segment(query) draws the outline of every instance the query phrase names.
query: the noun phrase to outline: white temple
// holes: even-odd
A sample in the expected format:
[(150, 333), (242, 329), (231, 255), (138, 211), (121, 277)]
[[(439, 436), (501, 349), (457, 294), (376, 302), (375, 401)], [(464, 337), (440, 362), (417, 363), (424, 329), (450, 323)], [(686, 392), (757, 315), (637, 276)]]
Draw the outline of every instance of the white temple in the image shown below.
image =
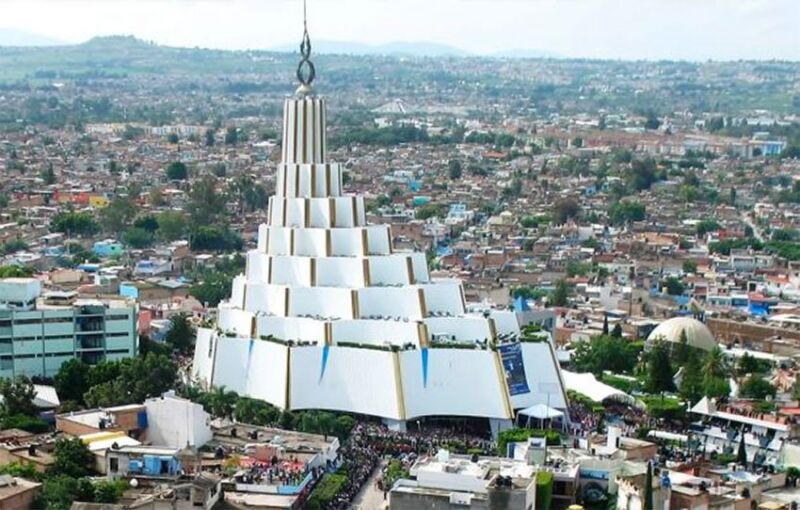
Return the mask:
[(327, 161), (325, 100), (315, 96), (308, 85), (284, 103), (282, 163), (278, 166), (275, 196), (269, 199), (268, 223), (259, 226), (257, 249), (248, 251), (246, 273), (235, 278), (231, 298), (220, 304), (216, 329), (199, 329), (193, 368), (194, 379), (207, 386), (222, 386), (239, 394), (266, 401), (284, 410), (322, 409), (378, 416), (393, 427), (404, 429), (406, 421), (429, 416), (488, 417), (494, 431), (510, 425), (515, 410), (543, 403), (563, 410), (568, 402), (551, 342), (517, 342), (520, 331), (515, 312), (496, 310), (470, 315), (460, 281), (431, 279), (424, 253), (394, 251), (389, 225), (367, 225), (364, 197), (343, 194), (341, 166)]

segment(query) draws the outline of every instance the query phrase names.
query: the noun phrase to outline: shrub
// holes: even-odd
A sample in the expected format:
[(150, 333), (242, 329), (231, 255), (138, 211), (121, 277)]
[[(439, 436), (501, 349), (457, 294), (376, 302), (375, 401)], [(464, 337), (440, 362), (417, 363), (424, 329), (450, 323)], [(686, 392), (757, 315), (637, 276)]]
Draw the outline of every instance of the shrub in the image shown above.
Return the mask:
[(338, 494), (343, 489), (347, 482), (348, 476), (346, 470), (340, 469), (333, 473), (328, 473), (324, 475), (312, 492), (307, 503), (309, 509), (314, 508), (325, 508), (332, 503)]
[(530, 437), (545, 437), (547, 445), (552, 446), (556, 446), (561, 444), (561, 435), (556, 431), (552, 430), (515, 428), (500, 432), (497, 444), (497, 452), (499, 456), (504, 457), (507, 452), (507, 445), (511, 443), (527, 441)]
[(14, 428), (37, 434), (44, 433), (49, 430), (49, 425), (39, 418), (20, 414), (16, 414), (2, 418), (2, 429), (9, 429)]
[(686, 406), (676, 399), (656, 396), (642, 398), (647, 408), (647, 411), (653, 418), (679, 421), (684, 419), (686, 412)]
[(628, 379), (611, 374), (604, 374), (600, 377), (602, 382), (622, 391), (626, 393), (631, 393), (634, 391), (639, 389), (638, 381)]
[(539, 471), (536, 476), (536, 506), (537, 510), (550, 510), (552, 503), (552, 496), (554, 481), (553, 473), (546, 471)]

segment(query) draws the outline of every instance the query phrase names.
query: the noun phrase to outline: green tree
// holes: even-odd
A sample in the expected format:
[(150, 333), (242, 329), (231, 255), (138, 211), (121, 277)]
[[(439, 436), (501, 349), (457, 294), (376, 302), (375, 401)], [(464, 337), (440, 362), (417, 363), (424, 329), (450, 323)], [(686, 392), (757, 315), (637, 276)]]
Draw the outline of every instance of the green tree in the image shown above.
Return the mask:
[(325, 441), (327, 441), (328, 436), (333, 434), (336, 429), (336, 417), (332, 413), (328, 412), (320, 412), (318, 416), (317, 421), (318, 433), (321, 433), (324, 437)]
[(227, 145), (236, 145), (239, 141), (239, 130), (235, 127), (232, 126), (227, 128), (225, 133), (224, 142)]
[[(96, 384), (90, 384), (90, 390), (83, 396), (87, 405), (94, 407), (108, 407), (133, 402), (141, 402), (148, 398), (157, 396), (174, 387), (177, 377), (177, 364), (166, 356), (149, 353), (143, 357), (131, 358), (107, 364), (103, 369), (106, 373), (103, 377), (97, 377), (94, 368), (90, 372), (90, 380), (96, 378), (103, 381)], [(147, 373), (147, 378), (141, 375)]]
[(637, 191), (641, 191), (649, 189), (658, 179), (656, 163), (652, 158), (648, 158), (641, 160), (632, 160), (630, 170), (626, 172), (626, 183), (628, 188)]
[(535, 508), (543, 510), (551, 510), (552, 506), (552, 499), (554, 483), (554, 476), (551, 472), (542, 470), (536, 474)]
[(9, 265), (7, 266), (0, 266), (0, 278), (26, 278), (31, 277), (34, 273), (34, 269), (30, 266)]
[(662, 283), (662, 287), (666, 287), (666, 291), (668, 295), (674, 296), (678, 296), (683, 294), (685, 290), (685, 287), (681, 280), (673, 276), (669, 276)]
[(697, 262), (693, 260), (689, 259), (687, 259), (683, 261), (682, 266), (683, 272), (689, 274), (693, 274), (697, 272)]
[(176, 211), (166, 211), (157, 216), (158, 228), (158, 233), (161, 238), (166, 241), (176, 241), (184, 238), (188, 228), (188, 222), (186, 216), (182, 212)]
[(347, 415), (341, 415), (336, 418), (336, 434), (342, 442), (348, 436), (356, 424), (356, 420), (352, 417)]
[(706, 355), (703, 366), (703, 390), (705, 395), (711, 398), (726, 398), (730, 393), (730, 386), (728, 380), (728, 370), (725, 361), (723, 352), (719, 346), (716, 346)]
[(555, 288), (552, 295), (551, 303), (556, 306), (562, 307), (567, 306), (568, 302), (569, 294), (569, 289), (565, 280), (561, 279), (556, 282)]
[(60, 232), (70, 236), (76, 236), (87, 237), (95, 234), (100, 231), (100, 226), (92, 215), (86, 212), (78, 212), (68, 211), (59, 213), (52, 218), (50, 228), (54, 232)]
[(39, 417), (20, 414), (12, 415), (4, 416), (0, 422), (0, 426), (4, 429), (21, 429), (36, 434), (41, 434), (50, 431), (50, 426)]
[(693, 404), (700, 400), (703, 395), (703, 377), (701, 371), (701, 365), (699, 357), (693, 355), (688, 357), (685, 364), (679, 390), (682, 397)]
[(218, 272), (206, 273), (200, 282), (190, 287), (190, 294), (202, 303), (215, 308), (221, 301), (228, 298), (231, 292), (233, 276)]
[(23, 375), (19, 375), (13, 379), (4, 379), (0, 380), (0, 394), (3, 398), (2, 407), (2, 411), (3, 415), (8, 416), (18, 415), (33, 416), (37, 416), (37, 409), (33, 402), (37, 392), (29, 378)]
[(205, 132), (205, 143), (206, 147), (210, 147), (214, 146), (215, 142), (215, 134), (214, 130), (209, 128)]
[(744, 466), (747, 466), (747, 455), (745, 441), (745, 436), (744, 431), (740, 431), (740, 440), (737, 452), (737, 464)]
[(0, 466), (0, 474), (8, 475), (19, 478), (23, 478), (32, 481), (40, 481), (42, 477), (36, 468), (36, 464), (26, 461), (12, 461), (14, 462), (7, 463)]
[(94, 499), (94, 503), (115, 504), (119, 502), (128, 486), (128, 482), (125, 480), (116, 480), (112, 481), (102, 481), (94, 483), (94, 491), (95, 495)]
[(176, 133), (172, 133), (168, 134), (167, 139), (168, 143), (173, 144), (173, 145), (178, 144), (180, 140), (178, 134)]
[(127, 226), (131, 223), (137, 212), (137, 208), (132, 201), (127, 198), (116, 198), (106, 207), (99, 212), (99, 221), (104, 231), (111, 234), (118, 234), (124, 231)]
[(280, 411), (275, 407), (263, 401), (249, 398), (242, 397), (237, 399), (234, 410), (233, 415), (238, 422), (262, 426), (271, 425), (277, 422), (280, 416)]
[(213, 388), (209, 394), (209, 408), (208, 410), (213, 416), (221, 418), (230, 418), (234, 411), (238, 397), (236, 393), (232, 391), (227, 391), (224, 386), (218, 386)]
[[(655, 114), (652, 112), (648, 114), (644, 125), (645, 129), (654, 130), (658, 129), (662, 123)], [(651, 508), (647, 508), (644, 510), (652, 510), (652, 505)]]
[(159, 227), (159, 222), (157, 217), (151, 214), (141, 216), (137, 217), (133, 223), (133, 226), (144, 230), (151, 234), (155, 234)]
[(165, 340), (181, 353), (188, 354), (192, 352), (194, 346), (196, 334), (194, 328), (185, 314), (178, 314), (170, 317), (170, 327), (166, 335)]
[(579, 203), (575, 198), (570, 197), (557, 200), (554, 204), (552, 212), (553, 223), (557, 225), (561, 225), (565, 223), (570, 219), (577, 217), (580, 213), (581, 209)]
[(54, 459), (53, 463), (50, 468), (50, 474), (55, 475), (61, 475), (76, 478), (87, 477), (91, 471), (91, 467), (94, 463), (94, 456), (83, 441), (78, 438), (67, 439), (61, 438), (56, 441), (53, 455)]
[(61, 364), (59, 369), (54, 378), (54, 385), (58, 395), (64, 401), (83, 402), (83, 396), (88, 389), (88, 380), (90, 369), (89, 365), (79, 359), (71, 359)]
[(674, 391), (673, 372), (669, 349), (667, 342), (659, 340), (654, 342), (648, 354), (648, 367), (646, 385), (646, 390), (651, 393), (660, 393)]
[(266, 208), (268, 201), (268, 195), (266, 189), (263, 185), (255, 182), (253, 178), (248, 175), (240, 175), (231, 182), (228, 189), (230, 196), (234, 198), (239, 205), (241, 215), (248, 211), (253, 211)]
[(707, 353), (704, 362), (703, 371), (705, 375), (716, 377), (728, 377), (727, 368), (724, 357), (724, 354), (719, 346), (715, 346), (712, 350)]
[(463, 173), (462, 165), (460, 161), (456, 159), (451, 159), (448, 163), (448, 175), (451, 180), (458, 180), (462, 177)]
[(760, 372), (761, 366), (757, 359), (748, 353), (746, 352), (739, 360), (737, 366), (737, 372), (739, 376), (744, 376), (746, 375)]
[(728, 379), (719, 377), (712, 377), (705, 375), (703, 382), (703, 392), (707, 397), (715, 399), (721, 399), (726, 398), (730, 395), (731, 389)]
[(231, 231), (226, 227), (212, 227), (199, 227), (193, 231), (191, 241), (191, 249), (197, 251), (214, 251), (219, 252), (240, 251), (243, 246), (243, 241), (237, 234)]
[(56, 178), (52, 163), (49, 163), (46, 168), (42, 170), (41, 175), (42, 180), (43, 180), (45, 185), (52, 185), (56, 183)]
[(615, 373), (631, 373), (636, 365), (638, 357), (641, 351), (641, 344), (629, 342), (619, 337), (607, 336), (599, 336), (578, 344), (572, 355), (572, 362), (579, 372), (590, 372), (600, 376), (605, 369)]
[(217, 187), (217, 179), (211, 176), (206, 175), (193, 184), (190, 192), (186, 210), (189, 215), (192, 226), (197, 227), (215, 225), (225, 214), (227, 203), (227, 197), (223, 194), (218, 192)]
[(94, 502), (95, 494), (94, 486), (88, 478), (78, 478), (66, 475), (58, 474), (59, 475), (50, 476), (45, 479), (35, 507), (47, 510), (69, 510), (74, 502)]
[(444, 207), (440, 204), (426, 204), (419, 207), (416, 211), (416, 219), (425, 220), (436, 217), (440, 217), (444, 215)]
[(604, 314), (602, 333), (603, 336), (608, 336), (610, 332), (609, 329), (608, 315)]
[(167, 166), (166, 171), (166, 175), (169, 180), (186, 180), (188, 177), (188, 169), (186, 164), (182, 162), (172, 162)]
[(720, 224), (714, 219), (707, 219), (699, 222), (696, 226), (696, 231), (697, 235), (701, 237), (705, 236), (708, 232), (715, 232), (721, 228)]
[(739, 392), (740, 396), (747, 398), (759, 400), (764, 400), (768, 397), (774, 397), (776, 393), (776, 388), (768, 381), (761, 377), (756, 375), (752, 375), (744, 381), (740, 387)]
[(126, 230), (123, 235), (123, 241), (132, 248), (137, 249), (142, 249), (153, 245), (154, 239), (153, 234), (142, 228), (136, 227), (131, 227)]
[(611, 332), (611, 336), (615, 338), (622, 338), (623, 336), (623, 332), (621, 324), (619, 322), (614, 325), (614, 326)]
[(621, 201), (612, 205), (609, 211), (609, 219), (613, 224), (620, 225), (628, 222), (643, 221), (646, 216), (646, 208), (642, 203), (630, 201)]
[(673, 347), (673, 357), (677, 365), (681, 365), (685, 364), (687, 360), (691, 357), (690, 347), (688, 341), (688, 337), (685, 329), (682, 329), (679, 338), (678, 344)]

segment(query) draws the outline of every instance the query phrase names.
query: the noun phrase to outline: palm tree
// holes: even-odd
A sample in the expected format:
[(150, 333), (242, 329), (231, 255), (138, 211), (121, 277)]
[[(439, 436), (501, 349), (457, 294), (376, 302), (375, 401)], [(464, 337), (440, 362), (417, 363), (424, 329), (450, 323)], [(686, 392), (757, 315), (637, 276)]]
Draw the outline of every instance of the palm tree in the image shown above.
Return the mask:
[(217, 417), (228, 418), (232, 415), (238, 396), (235, 392), (230, 391), (226, 391), (224, 386), (219, 386), (213, 388), (208, 397), (211, 414)]
[(326, 442), (327, 441), (328, 435), (333, 433), (335, 425), (335, 417), (331, 413), (321, 412), (317, 418), (317, 425), (319, 432), (323, 434)]
[(727, 369), (724, 358), (724, 354), (719, 346), (715, 346), (706, 356), (704, 364), (704, 372), (707, 376), (722, 377), (726, 376)]

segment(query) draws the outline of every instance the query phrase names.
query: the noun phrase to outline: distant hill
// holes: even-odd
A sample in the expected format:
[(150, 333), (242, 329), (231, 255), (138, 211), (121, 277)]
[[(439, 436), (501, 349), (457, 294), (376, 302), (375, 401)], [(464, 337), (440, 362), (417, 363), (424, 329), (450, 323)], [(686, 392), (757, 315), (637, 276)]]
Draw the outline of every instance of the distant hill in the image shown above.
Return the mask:
[(48, 37), (33, 33), (7, 28), (0, 28), (0, 46), (27, 47), (55, 46), (63, 44), (63, 42)]
[[(470, 53), (455, 47), (437, 43), (425, 42), (395, 42), (377, 45), (346, 41), (332, 41), (323, 40), (319, 41), (312, 41), (312, 52), (322, 54), (361, 55), (389, 55), (394, 56), (439, 57), (453, 56), (458, 57), (468, 57)], [(298, 45), (283, 45), (269, 49), (278, 52), (299, 52)]]
[(553, 52), (528, 49), (513, 49), (511, 50), (505, 50), (491, 54), (492, 57), (501, 58), (540, 58), (561, 59), (566, 57)]
[(116, 49), (132, 49), (148, 47), (156, 45), (130, 35), (114, 35), (110, 36), (96, 36), (76, 46), (87, 48), (99, 48), (107, 50)]

